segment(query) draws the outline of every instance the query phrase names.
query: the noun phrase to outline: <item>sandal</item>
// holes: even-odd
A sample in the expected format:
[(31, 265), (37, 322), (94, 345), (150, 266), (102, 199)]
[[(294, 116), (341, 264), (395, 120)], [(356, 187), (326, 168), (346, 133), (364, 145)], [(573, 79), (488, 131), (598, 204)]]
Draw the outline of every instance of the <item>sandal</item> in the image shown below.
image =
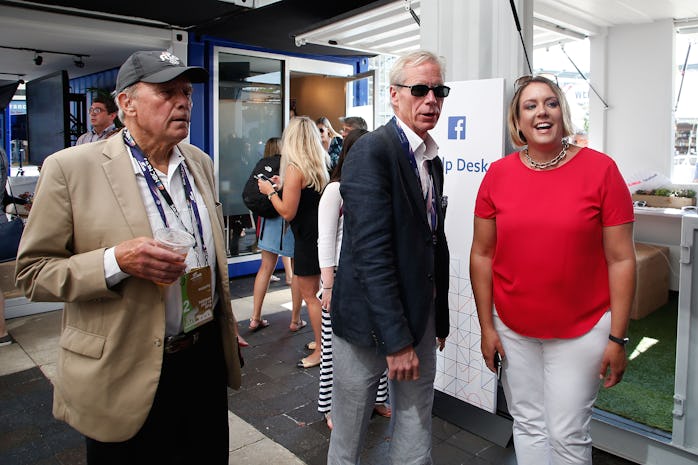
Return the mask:
[(316, 347), (316, 345), (315, 341), (310, 341), (304, 345), (304, 348), (309, 351), (315, 351)]
[(303, 368), (306, 369), (318, 366), (321, 362), (321, 361), (320, 357), (316, 362), (311, 362), (306, 359), (308, 358), (303, 358), (295, 365), (299, 368)]
[(291, 322), (289, 326), (289, 330), (292, 332), (296, 332), (308, 325), (307, 324), (307, 322), (301, 319), (296, 322)]
[(267, 319), (258, 319), (250, 318), (249, 330), (255, 332), (259, 330), (267, 327), (271, 325), (270, 324)]
[(375, 404), (373, 410), (375, 414), (386, 418), (390, 418), (392, 415), (392, 411), (390, 406), (384, 403), (379, 403), (381, 404)]

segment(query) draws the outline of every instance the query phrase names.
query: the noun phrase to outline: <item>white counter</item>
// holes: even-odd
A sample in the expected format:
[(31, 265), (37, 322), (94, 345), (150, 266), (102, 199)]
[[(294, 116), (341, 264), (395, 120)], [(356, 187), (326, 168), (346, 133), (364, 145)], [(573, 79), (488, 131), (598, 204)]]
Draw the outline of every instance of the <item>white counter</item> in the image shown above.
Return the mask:
[(696, 216), (696, 214), (684, 212), (679, 209), (668, 208), (634, 207), (635, 217), (634, 237), (636, 242), (640, 242), (668, 246), (670, 250), (670, 289), (678, 292), (679, 286), (679, 267), (681, 232), (682, 219), (684, 215)]

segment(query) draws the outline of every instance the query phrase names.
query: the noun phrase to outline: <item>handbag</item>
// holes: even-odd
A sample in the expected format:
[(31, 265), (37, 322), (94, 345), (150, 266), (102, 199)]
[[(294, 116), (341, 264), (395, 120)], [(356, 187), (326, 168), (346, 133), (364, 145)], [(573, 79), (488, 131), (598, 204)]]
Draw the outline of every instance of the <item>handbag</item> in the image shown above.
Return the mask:
[(7, 222), (0, 223), (0, 262), (14, 260), (16, 257), (19, 244), (24, 228), (24, 221), (18, 216)]
[(251, 212), (259, 216), (267, 218), (274, 218), (280, 216), (276, 210), (268, 197), (259, 191), (256, 175), (263, 174), (268, 177), (271, 177), (279, 174), (280, 161), (281, 155), (276, 155), (271, 157), (263, 158), (257, 162), (250, 175), (243, 189), (242, 198), (244, 203)]

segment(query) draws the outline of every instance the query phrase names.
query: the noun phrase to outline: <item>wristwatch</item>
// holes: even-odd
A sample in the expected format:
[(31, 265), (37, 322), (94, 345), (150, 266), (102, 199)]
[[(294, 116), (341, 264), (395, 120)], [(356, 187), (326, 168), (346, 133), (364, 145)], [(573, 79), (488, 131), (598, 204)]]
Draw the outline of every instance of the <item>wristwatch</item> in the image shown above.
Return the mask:
[(278, 195), (278, 191), (274, 190), (268, 194), (267, 197), (270, 201), (271, 199), (274, 195)]
[(628, 337), (620, 338), (614, 336), (610, 334), (609, 335), (609, 340), (618, 344), (624, 347), (628, 344), (630, 340)]

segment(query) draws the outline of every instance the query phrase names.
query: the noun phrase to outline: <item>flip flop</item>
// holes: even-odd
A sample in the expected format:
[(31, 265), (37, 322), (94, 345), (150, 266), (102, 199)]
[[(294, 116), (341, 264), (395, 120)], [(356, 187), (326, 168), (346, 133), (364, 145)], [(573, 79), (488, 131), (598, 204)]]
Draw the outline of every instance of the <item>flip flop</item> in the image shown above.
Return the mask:
[(306, 369), (314, 367), (320, 365), (321, 361), (322, 360), (318, 359), (317, 362), (309, 362), (308, 363), (307, 358), (303, 358), (298, 362), (296, 366), (299, 368), (303, 368)]
[(250, 331), (255, 332), (259, 330), (267, 327), (271, 324), (267, 321), (269, 320), (261, 319), (255, 319), (251, 318), (250, 320), (249, 329)]
[(392, 411), (390, 407), (384, 403), (380, 404), (375, 404), (374, 406), (374, 410), (373, 410), (375, 414), (386, 418), (390, 418), (392, 414)]
[(304, 347), (306, 350), (313, 351), (316, 349), (316, 345), (315, 341), (310, 341), (304, 345)]
[(307, 324), (307, 322), (301, 319), (299, 321), (295, 322), (291, 322), (289, 326), (289, 330), (292, 332), (296, 332), (308, 325)]

